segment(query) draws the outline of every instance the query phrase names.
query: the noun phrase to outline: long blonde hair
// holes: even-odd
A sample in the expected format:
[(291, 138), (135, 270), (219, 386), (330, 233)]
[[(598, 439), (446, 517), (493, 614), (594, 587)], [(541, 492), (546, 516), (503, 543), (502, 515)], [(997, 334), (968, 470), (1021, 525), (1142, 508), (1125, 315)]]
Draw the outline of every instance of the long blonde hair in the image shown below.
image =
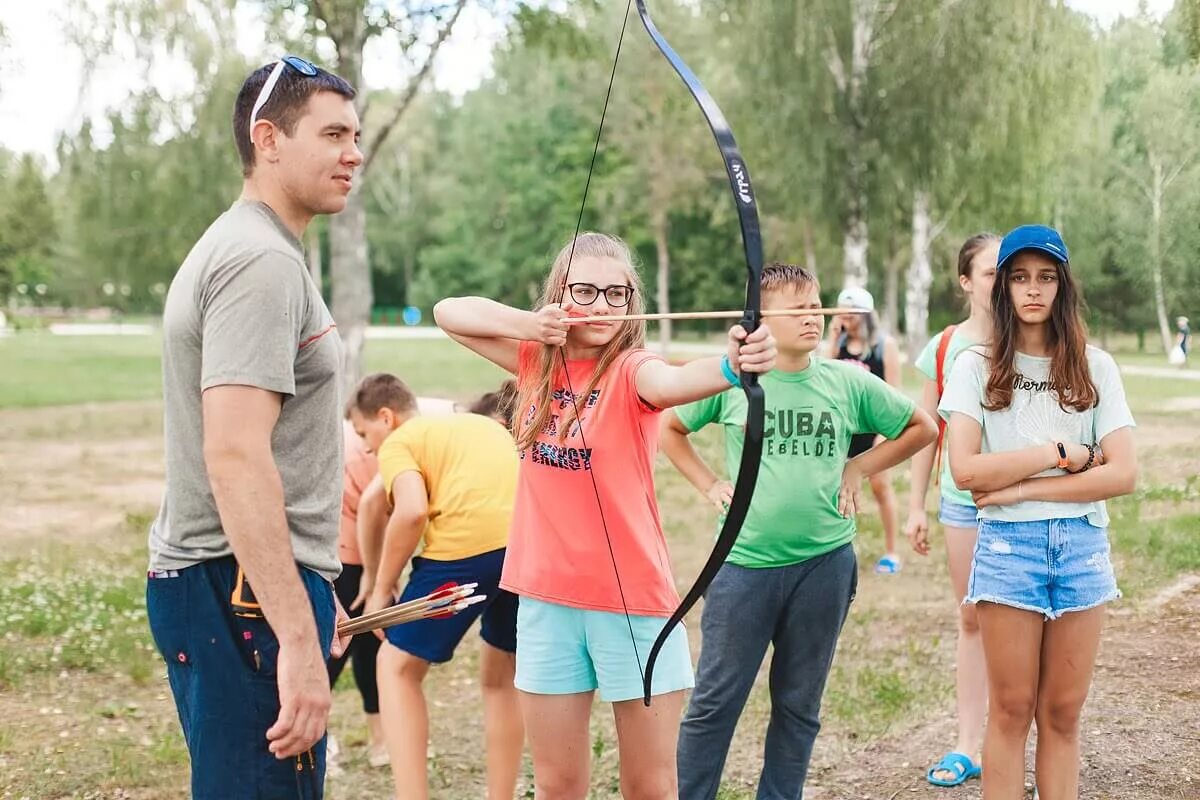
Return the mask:
[[(572, 242), (568, 241), (557, 254), (544, 284), (537, 308), (561, 301), (564, 295), (572, 261), (588, 257), (613, 259), (625, 264), (628, 283), (633, 289), (630, 304), (620, 313), (632, 315), (643, 314), (645, 306), (640, 279), (628, 246), (617, 237), (601, 233), (583, 232)], [(538, 369), (522, 379), (513, 421), (518, 447), (522, 450), (533, 445), (550, 420), (555, 379), (563, 370), (563, 362), (555, 346), (543, 345), (539, 357)], [(621, 323), (617, 333), (602, 350), (592, 375), (582, 390), (575, 392), (575, 402), (571, 403), (558, 429), (558, 438), (563, 440), (575, 421), (577, 411), (585, 407), (587, 399), (606, 370), (623, 351), (645, 347), (645, 321), (626, 321)], [(535, 410), (530, 417), (530, 407)]]

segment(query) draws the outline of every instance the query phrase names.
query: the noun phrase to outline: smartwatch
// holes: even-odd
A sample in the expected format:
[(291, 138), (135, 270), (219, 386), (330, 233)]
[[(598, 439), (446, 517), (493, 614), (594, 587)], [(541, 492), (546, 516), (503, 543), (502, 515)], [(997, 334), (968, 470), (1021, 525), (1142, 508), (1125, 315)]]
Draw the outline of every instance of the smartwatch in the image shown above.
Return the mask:
[(1058, 459), (1057, 467), (1064, 470), (1069, 470), (1069, 461), (1065, 447), (1065, 445), (1061, 442), (1055, 442), (1059, 458)]

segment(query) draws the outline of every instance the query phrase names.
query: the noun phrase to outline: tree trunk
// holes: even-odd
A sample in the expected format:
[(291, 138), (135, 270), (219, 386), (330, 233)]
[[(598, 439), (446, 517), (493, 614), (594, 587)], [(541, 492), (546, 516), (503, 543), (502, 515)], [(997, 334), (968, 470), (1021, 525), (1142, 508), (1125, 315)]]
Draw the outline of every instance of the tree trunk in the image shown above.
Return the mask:
[(805, 218), (803, 228), (805, 267), (813, 276), (818, 276), (818, 271), (816, 250), (811, 219)]
[(867, 87), (868, 71), (872, 50), (878, 6), (877, 0), (856, 0), (851, 3), (852, 29), (849, 78), (846, 93), (850, 129), (847, 154), (848, 210), (844, 240), (843, 281), (846, 286), (866, 286), (868, 282), (868, 235), (866, 181), (868, 166), (863, 149), (863, 142), (867, 125), (864, 96)]
[[(330, 255), (329, 273), (332, 283), (331, 310), (344, 346), (344, 354), (342, 378), (343, 398), (348, 397), (362, 375), (362, 352), (373, 299), (366, 234), (366, 195), (362, 192), (366, 169), (360, 169), (344, 211), (331, 217), (329, 223)], [(339, 74), (354, 86), (362, 88), (362, 55), (367, 36), (364, 15), (360, 12), (349, 12), (349, 27), (336, 42)], [(354, 101), (361, 117), (368, 92), (360, 90)]]
[(1164, 199), (1164, 173), (1162, 163), (1151, 155), (1152, 176), (1151, 197), (1152, 215), (1150, 237), (1150, 262), (1153, 278), (1155, 307), (1164, 353), (1169, 353), (1172, 346), (1172, 338), (1167, 314), (1162, 266), (1161, 235)]
[[(843, 250), (843, 286), (866, 286), (869, 278), (867, 257), (869, 241), (868, 237), (867, 206), (865, 183), (867, 168), (861, 146), (862, 133), (858, 121), (857, 113), (852, 113), (852, 119), (847, 159), (848, 202)], [(851, 105), (856, 106), (859, 101), (853, 99)]]
[(928, 193), (922, 189), (915, 189), (913, 197), (911, 259), (907, 277), (906, 296), (906, 342), (910, 359), (915, 359), (929, 339), (928, 327), (929, 294), (932, 281), (932, 274), (930, 253), (931, 241), (931, 225)]
[(310, 274), (319, 292), (324, 293), (321, 241), (318, 226), (314, 223), (309, 225), (306, 234), (306, 252)]
[[(669, 281), (670, 260), (668, 243), (669, 221), (665, 212), (655, 213), (653, 226), (657, 258), (656, 289), (657, 309), (659, 313), (670, 313)], [(659, 332), (660, 352), (666, 356), (671, 340), (672, 333), (671, 320), (659, 320)]]
[(843, 247), (843, 287), (855, 286), (866, 287), (868, 279), (868, 271), (867, 260), (868, 240), (867, 221), (862, 215), (861, 207), (852, 201), (850, 215), (847, 221)]
[(880, 316), (883, 327), (894, 334), (899, 333), (899, 312), (898, 303), (900, 263), (903, 253), (897, 249), (893, 249), (885, 263), (885, 278), (883, 310)]
[(344, 346), (343, 376), (343, 397), (347, 397), (362, 375), (362, 353), (373, 300), (366, 234), (366, 217), (365, 196), (357, 184), (349, 197), (345, 211), (331, 218), (330, 235), (332, 294), (332, 312)]

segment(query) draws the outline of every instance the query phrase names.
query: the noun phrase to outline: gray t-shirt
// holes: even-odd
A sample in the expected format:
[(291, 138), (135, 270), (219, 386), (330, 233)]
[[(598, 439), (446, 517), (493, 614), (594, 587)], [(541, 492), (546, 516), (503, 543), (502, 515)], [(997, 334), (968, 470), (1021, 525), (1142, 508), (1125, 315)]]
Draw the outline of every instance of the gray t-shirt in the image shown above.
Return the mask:
[[(1099, 394), (1099, 404), (1082, 412), (1062, 409), (1049, 379), (1050, 359), (1017, 353), (1015, 359), (1017, 375), (1010, 407), (996, 411), (986, 410), (983, 405), (988, 375), (988, 361), (981, 348), (976, 347), (966, 350), (954, 361), (938, 411), (948, 421), (952, 412), (964, 413), (982, 425), (982, 453), (1008, 452), (1057, 441), (1096, 445), (1107, 435), (1123, 427), (1134, 427), (1135, 423), (1127, 403), (1117, 364), (1107, 352), (1089, 345), (1086, 352), (1091, 377)], [(980, 509), (980, 518), (1008, 521), (1029, 521), (1086, 516), (1091, 524), (1106, 528), (1109, 520), (1104, 501), (1079, 503), (1065, 502), (1024, 501), (1010, 506), (990, 506)], [(1064, 475), (1065, 471), (1053, 467), (1038, 476)]]
[(295, 561), (332, 580), (341, 572), (337, 549), (342, 486), (342, 431), (339, 406), (339, 373), (342, 357), (341, 343), (329, 311), (305, 267), (302, 245), (268, 206), (258, 202), (238, 201), (215, 221), (195, 245), (172, 281), (163, 314), (163, 373), (166, 492), (149, 534), (150, 570), (177, 569), (233, 554), (215, 506), (204, 460), (201, 397), (203, 390), (222, 385), (248, 385), (281, 394), (284, 401), (270, 441), (281, 480)]

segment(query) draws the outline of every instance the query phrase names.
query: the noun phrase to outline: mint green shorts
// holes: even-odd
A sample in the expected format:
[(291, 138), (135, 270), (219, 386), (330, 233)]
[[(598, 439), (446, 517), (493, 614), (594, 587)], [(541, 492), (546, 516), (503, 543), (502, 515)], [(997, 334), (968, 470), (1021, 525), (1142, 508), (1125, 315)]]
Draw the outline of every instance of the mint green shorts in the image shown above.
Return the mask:
[[(665, 622), (666, 618), (632, 615), (628, 618), (622, 613), (587, 610), (520, 596), (518, 607), (515, 687), (524, 692), (550, 695), (573, 694), (599, 690), (601, 701), (620, 702), (644, 697), (640, 667), (644, 669), (649, 651)], [(658, 656), (653, 677), (652, 694), (657, 695), (693, 688), (694, 677), (685, 627), (680, 623), (668, 638)], [(636, 640), (638, 658), (633, 654)]]

